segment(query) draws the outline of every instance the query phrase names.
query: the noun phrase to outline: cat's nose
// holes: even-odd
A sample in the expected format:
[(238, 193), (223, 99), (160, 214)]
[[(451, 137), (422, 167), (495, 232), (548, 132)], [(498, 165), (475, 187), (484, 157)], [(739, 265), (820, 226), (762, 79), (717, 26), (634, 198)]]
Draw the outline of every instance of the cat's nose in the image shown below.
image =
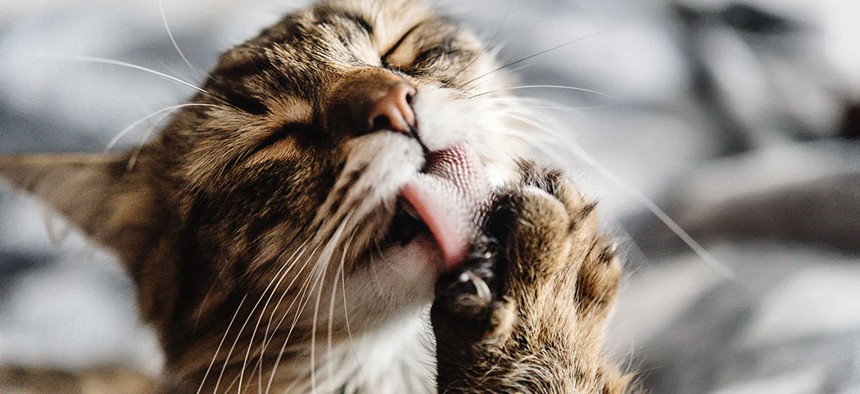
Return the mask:
[(411, 104), (417, 93), (417, 86), (402, 76), (387, 70), (371, 68), (357, 70), (343, 75), (335, 83), (328, 92), (327, 100), (322, 103), (327, 129), (334, 135), (360, 136), (380, 131), (389, 131), (414, 137), (418, 119)]
[(416, 126), (416, 117), (411, 105), (413, 98), (416, 93), (416, 89), (411, 85), (406, 82), (399, 82), (390, 87), (372, 102), (368, 116), (368, 120), (371, 127), (371, 131), (389, 130), (410, 135)]

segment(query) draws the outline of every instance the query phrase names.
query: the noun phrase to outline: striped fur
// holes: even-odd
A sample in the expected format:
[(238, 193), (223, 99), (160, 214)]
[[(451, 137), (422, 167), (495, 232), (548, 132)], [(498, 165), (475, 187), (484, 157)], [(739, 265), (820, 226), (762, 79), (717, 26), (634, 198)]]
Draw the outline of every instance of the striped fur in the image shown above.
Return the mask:
[[(253, 39), (224, 53), (190, 105), (182, 108), (158, 137), (138, 150), (115, 156), (48, 155), (0, 157), (0, 173), (62, 213), (98, 243), (118, 254), (136, 283), (142, 317), (157, 329), (168, 363), (159, 389), (169, 392), (273, 391), (280, 392), (433, 392), (436, 382), (426, 308), (432, 300), (437, 275), (426, 236), (406, 245), (384, 243), (402, 186), (422, 169), (425, 150), (439, 150), (461, 141), (474, 146), (499, 189), (522, 200), (512, 212), (544, 229), (533, 235), (515, 226), (510, 252), (519, 257), (509, 262), (511, 272), (535, 264), (548, 270), (509, 275), (510, 311), (519, 323), (501, 330), (514, 341), (472, 359), (469, 374), (494, 369), (488, 360), (502, 360), (504, 374), (487, 381), (468, 379), (474, 390), (566, 392), (602, 390), (617, 393), (623, 384), (616, 370), (600, 356), (603, 324), (618, 282), (617, 265), (590, 214), (592, 205), (578, 199), (555, 177), (547, 190), (555, 199), (546, 200), (534, 183), (518, 178), (525, 170), (512, 158), (526, 155), (510, 131), (529, 132), (516, 115), (527, 111), (513, 99), (499, 100), (507, 84), (492, 57), (473, 34), (414, 0), (329, 1), (291, 14)], [(413, 105), (419, 124), (415, 137), (384, 131), (372, 132), (349, 115), (349, 109), (366, 104), (357, 87), (383, 83), (398, 77), (418, 86)], [(541, 238), (557, 231), (556, 221), (564, 222), (569, 238)], [(440, 373), (440, 391), (457, 383)], [(558, 352), (540, 352), (548, 337)], [(463, 339), (441, 337), (441, 345)], [(439, 365), (440, 372), (460, 364)]]

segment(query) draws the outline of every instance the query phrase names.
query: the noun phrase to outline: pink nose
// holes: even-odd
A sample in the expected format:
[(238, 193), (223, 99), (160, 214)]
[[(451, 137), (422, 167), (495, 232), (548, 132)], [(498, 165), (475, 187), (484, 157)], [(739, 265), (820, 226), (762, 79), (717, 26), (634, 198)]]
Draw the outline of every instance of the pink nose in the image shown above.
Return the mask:
[(392, 86), (373, 102), (370, 109), (368, 120), (372, 126), (370, 131), (389, 130), (406, 134), (410, 134), (416, 125), (416, 116), (411, 106), (412, 100), (416, 92), (415, 88), (405, 82), (399, 82)]

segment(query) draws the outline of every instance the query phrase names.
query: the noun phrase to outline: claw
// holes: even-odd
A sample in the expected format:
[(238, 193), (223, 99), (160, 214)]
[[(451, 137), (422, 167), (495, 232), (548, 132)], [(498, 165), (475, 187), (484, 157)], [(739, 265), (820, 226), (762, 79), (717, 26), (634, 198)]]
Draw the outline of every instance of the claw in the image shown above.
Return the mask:
[(484, 280), (471, 271), (467, 271), (462, 274), (459, 278), (460, 281), (464, 283), (470, 281), (476, 290), (476, 295), (481, 302), (486, 305), (492, 301), (492, 294), (488, 285)]

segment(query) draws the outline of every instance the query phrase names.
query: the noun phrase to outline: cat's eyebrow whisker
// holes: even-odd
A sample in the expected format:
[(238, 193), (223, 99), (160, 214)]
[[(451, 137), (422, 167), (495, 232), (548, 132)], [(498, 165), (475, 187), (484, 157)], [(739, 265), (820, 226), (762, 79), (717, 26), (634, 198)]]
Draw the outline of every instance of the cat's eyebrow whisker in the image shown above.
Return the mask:
[(88, 56), (71, 56), (45, 55), (49, 57), (58, 59), (72, 61), (96, 63), (112, 65), (129, 68), (145, 72), (159, 76), (188, 87), (198, 92), (212, 96), (209, 92), (191, 83), (181, 79), (149, 68), (126, 62), (112, 59)]
[(187, 66), (193, 71), (202, 74), (206, 74), (193, 66), (180, 48), (169, 26), (166, 15), (163, 3), (163, 0), (158, 0), (158, 4), (163, 23), (170, 40), (179, 55)]
[[(488, 84), (493, 84), (493, 81), (488, 79), (477, 83), (470, 86), (463, 91), (464, 96), (468, 96), (474, 94), (473, 92), (479, 89)], [(517, 71), (534, 66), (531, 64), (525, 64), (506, 71), (503, 75), (507, 75), (509, 74), (514, 75), (518, 74)]]
[(464, 67), (461, 70), (442, 85), (444, 88), (450, 87), (451, 82), (452, 82), (458, 78), (465, 72), (469, 70), (472, 66), (486, 54), (491, 50), (496, 51), (496, 49), (491, 49), (499, 37), (501, 33), (509, 15), (509, 8), (505, 13), (505, 14), (496, 31), (493, 37), (487, 45), (483, 45), (480, 53), (469, 63)]
[(184, 80), (188, 80), (190, 81), (191, 79), (181, 72), (170, 66), (163, 61), (159, 61), (158, 63), (167, 70), (169, 71), (178, 78)]
[[(518, 71), (520, 71), (530, 67), (534, 67), (534, 64), (524, 64), (516, 67), (504, 70), (504, 75), (518, 75)], [(474, 84), (465, 89), (465, 93), (469, 94), (485, 85), (494, 82), (490, 79), (486, 79), (482, 81)]]
[(606, 29), (568, 41), (519, 59), (505, 64), (482, 75), (478, 76), (467, 82), (462, 86), (465, 87), (476, 81), (484, 78), (496, 72), (532, 59), (552, 52), (573, 44), (604, 34), (612, 30), (613, 29)]

